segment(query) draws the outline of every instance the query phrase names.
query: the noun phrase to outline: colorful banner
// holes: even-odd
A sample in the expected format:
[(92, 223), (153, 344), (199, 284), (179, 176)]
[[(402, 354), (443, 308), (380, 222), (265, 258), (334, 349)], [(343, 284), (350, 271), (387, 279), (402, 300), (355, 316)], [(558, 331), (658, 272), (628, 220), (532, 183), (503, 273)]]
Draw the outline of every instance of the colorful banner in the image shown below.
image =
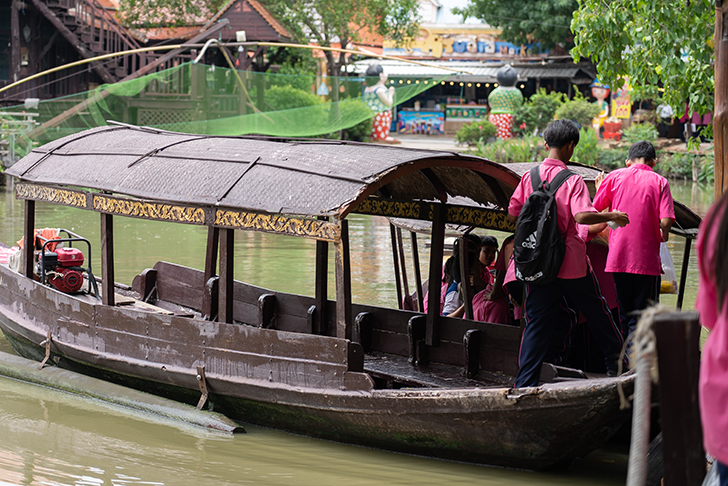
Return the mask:
[(397, 132), (405, 134), (420, 134), (435, 135), (444, 134), (444, 125), (445, 117), (443, 111), (398, 111)]

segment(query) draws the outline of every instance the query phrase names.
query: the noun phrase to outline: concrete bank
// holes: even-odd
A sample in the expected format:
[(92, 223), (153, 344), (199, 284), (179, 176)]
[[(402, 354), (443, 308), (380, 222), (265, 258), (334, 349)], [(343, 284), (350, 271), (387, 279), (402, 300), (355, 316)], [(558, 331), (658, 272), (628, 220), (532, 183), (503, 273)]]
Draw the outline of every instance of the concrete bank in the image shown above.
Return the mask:
[(46, 367), (39, 371), (37, 362), (0, 351), (0, 375), (94, 399), (162, 417), (166, 419), (184, 422), (188, 424), (229, 433), (246, 432), (242, 427), (223, 415), (216, 413), (197, 409), (193, 406), (166, 399), (55, 367)]

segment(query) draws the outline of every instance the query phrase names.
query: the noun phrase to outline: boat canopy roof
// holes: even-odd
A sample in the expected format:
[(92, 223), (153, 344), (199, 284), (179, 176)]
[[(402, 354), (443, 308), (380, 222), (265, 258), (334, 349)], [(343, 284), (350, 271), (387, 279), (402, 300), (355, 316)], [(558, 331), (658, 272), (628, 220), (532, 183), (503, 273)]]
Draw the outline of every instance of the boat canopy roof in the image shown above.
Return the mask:
[[(449, 206), (446, 223), (509, 231), (514, 227), (505, 219), (508, 202), (522, 175), (537, 163), (502, 164), (455, 152), (416, 150), (380, 145), (314, 139), (296, 140), (245, 136), (231, 137), (186, 134), (115, 123), (67, 136), (37, 148), (5, 172), (19, 180), (18, 197), (82, 207), (96, 211), (135, 217), (295, 234), (302, 223), (300, 217), (312, 219), (343, 219), (351, 212), (428, 221), (432, 220), (433, 204), (443, 201)], [(678, 223), (681, 228), (697, 228), (700, 218), (680, 204)], [(593, 180), (600, 171), (573, 163), (570, 168), (584, 177), (593, 192)], [(303, 231), (299, 236), (336, 240), (337, 236)], [(247, 224), (259, 215), (269, 215), (265, 224)], [(271, 214), (297, 217), (284, 221), (270, 221)]]

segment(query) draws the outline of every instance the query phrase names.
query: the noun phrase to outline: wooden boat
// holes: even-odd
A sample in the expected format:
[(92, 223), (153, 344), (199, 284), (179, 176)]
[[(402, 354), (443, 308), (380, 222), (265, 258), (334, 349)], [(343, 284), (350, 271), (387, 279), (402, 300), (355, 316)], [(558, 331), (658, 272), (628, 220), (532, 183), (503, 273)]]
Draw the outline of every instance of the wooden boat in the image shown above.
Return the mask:
[[(446, 223), (510, 231), (504, 209), (521, 175), (530, 165), (504, 166), (479, 158), (457, 154), (328, 141), (299, 141), (190, 135), (116, 124), (62, 138), (36, 149), (6, 172), (15, 178), (15, 196), (25, 200), (24, 241), (33, 241), (36, 200), (101, 212), (101, 259), (100, 298), (90, 289), (68, 294), (37, 280), (33, 252), (24, 253), (19, 272), (0, 264), (0, 326), (15, 350), (23, 356), (186, 401), (213, 402), (216, 410), (238, 419), (316, 437), (415, 454), (534, 470), (567, 464), (604, 443), (630, 415), (619, 410), (618, 385), (629, 395), (634, 376), (594, 377), (572, 370), (547, 369), (541, 386), (513, 390), (521, 328), (438, 316), (443, 243)], [(361, 305), (351, 302), (348, 215), (356, 213), (431, 221), (430, 313)], [(138, 273), (130, 288), (114, 283), (113, 218), (119, 216), (208, 226), (208, 242), (204, 272), (162, 261)], [(313, 297), (281, 293), (233, 280), (234, 230), (259, 231), (316, 239), (316, 283)], [(336, 296), (327, 298), (328, 244), (335, 249)], [(97, 280), (80, 266), (87, 280)], [(593, 169), (574, 167), (587, 174)]]

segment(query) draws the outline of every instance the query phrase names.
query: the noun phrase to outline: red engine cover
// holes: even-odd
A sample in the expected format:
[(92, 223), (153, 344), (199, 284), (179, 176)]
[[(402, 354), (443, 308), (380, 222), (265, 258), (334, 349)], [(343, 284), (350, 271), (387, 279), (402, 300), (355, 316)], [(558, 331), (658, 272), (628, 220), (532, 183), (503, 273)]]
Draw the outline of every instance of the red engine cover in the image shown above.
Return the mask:
[(82, 266), (85, 260), (83, 254), (80, 249), (74, 248), (57, 248), (56, 251), (58, 258), (58, 264), (64, 267), (78, 266)]
[(57, 267), (54, 271), (56, 275), (48, 280), (48, 282), (61, 292), (68, 293), (73, 293), (78, 292), (83, 284), (84, 280), (81, 272), (61, 267)]

